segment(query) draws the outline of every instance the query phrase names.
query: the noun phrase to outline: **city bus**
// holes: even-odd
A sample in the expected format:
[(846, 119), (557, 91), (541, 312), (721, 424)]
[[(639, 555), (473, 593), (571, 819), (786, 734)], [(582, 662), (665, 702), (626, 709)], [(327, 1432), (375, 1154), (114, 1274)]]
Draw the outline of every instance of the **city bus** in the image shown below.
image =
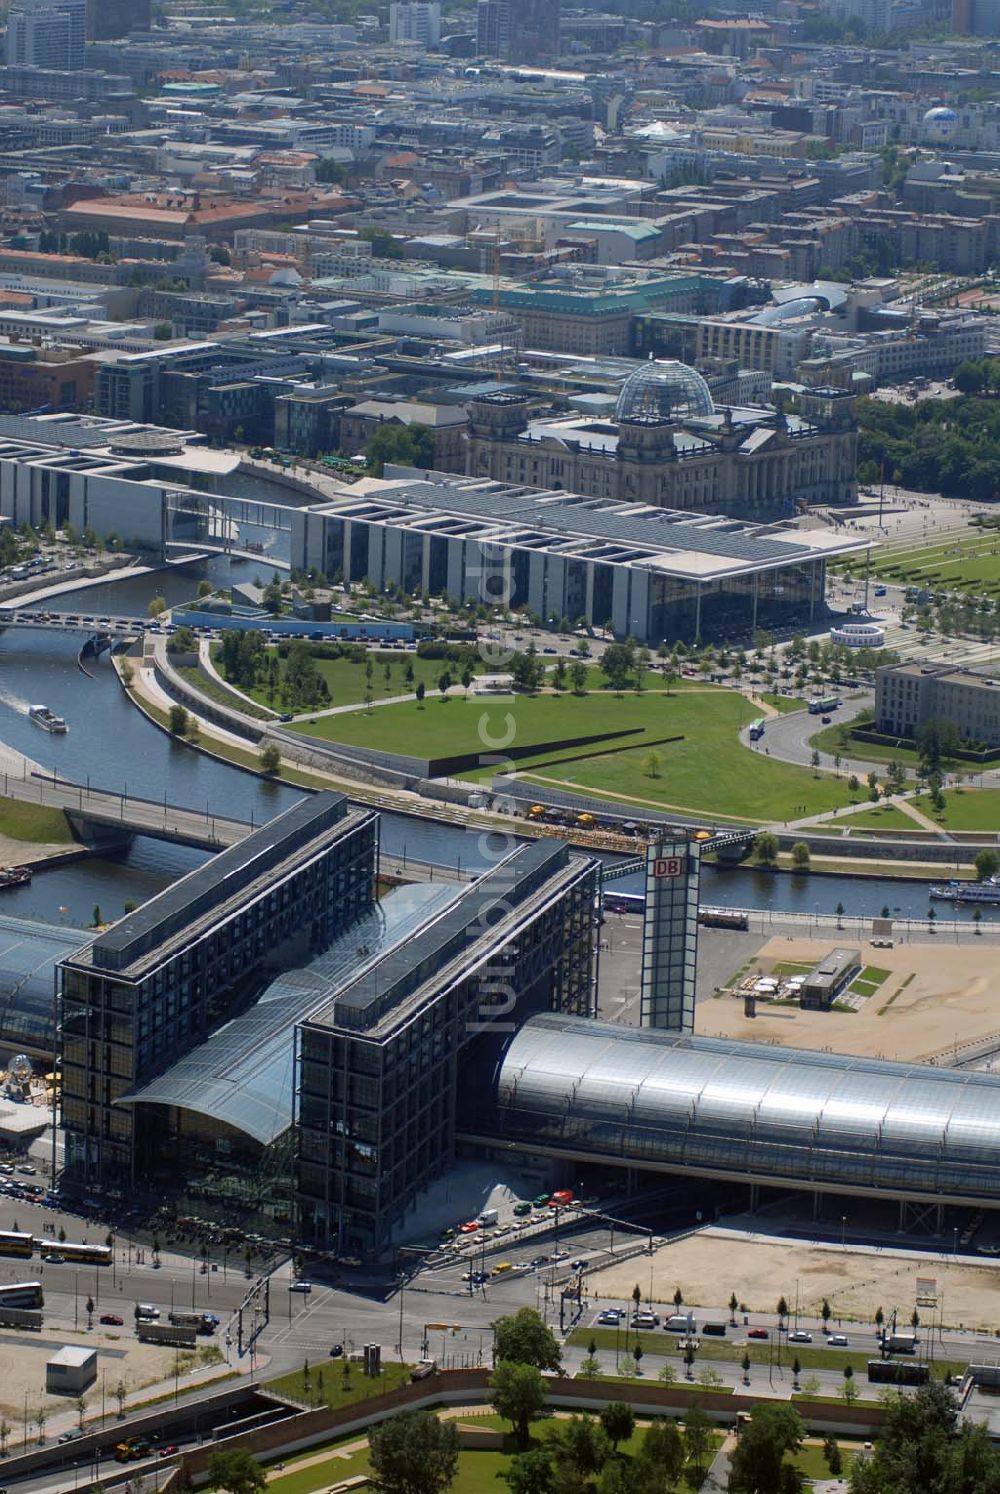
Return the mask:
[(809, 700), (808, 711), (812, 714), (823, 714), (838, 708), (841, 702), (839, 696), (829, 695)]
[(7, 1308), (40, 1308), (44, 1305), (43, 1292), (41, 1282), (33, 1281), (0, 1286), (0, 1309)]
[(50, 1254), (60, 1254), (66, 1263), (106, 1266), (112, 1264), (113, 1248), (105, 1245), (43, 1239), (38, 1241), (39, 1252), (43, 1255)]
[(765, 718), (757, 718), (750, 724), (749, 731), (749, 741), (756, 741), (763, 737), (765, 729)]
[(33, 1252), (34, 1244), (33, 1234), (15, 1231), (0, 1231), (0, 1256), (10, 1256), (22, 1258), (30, 1258)]

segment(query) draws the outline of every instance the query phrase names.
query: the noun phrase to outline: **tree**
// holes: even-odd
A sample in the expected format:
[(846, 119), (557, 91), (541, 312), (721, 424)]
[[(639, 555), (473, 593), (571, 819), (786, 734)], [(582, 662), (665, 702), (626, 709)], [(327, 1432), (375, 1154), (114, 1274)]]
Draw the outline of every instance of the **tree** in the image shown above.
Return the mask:
[(684, 1420), (684, 1444), (687, 1460), (697, 1472), (701, 1472), (706, 1468), (709, 1452), (712, 1446), (711, 1434), (712, 1430), (711, 1421), (701, 1406), (695, 1401), (687, 1410)]
[(587, 681), (587, 666), (581, 661), (577, 660), (570, 667), (569, 671), (571, 686), (573, 693), (579, 695), (584, 693)]
[(836, 1477), (842, 1472), (843, 1460), (839, 1445), (834, 1436), (828, 1434), (823, 1443), (823, 1455), (831, 1476)]
[(266, 1487), (267, 1479), (259, 1462), (246, 1449), (236, 1448), (230, 1449), (216, 1448), (209, 1459), (209, 1479), (214, 1489), (230, 1491), (230, 1494), (255, 1494)]
[(730, 1325), (736, 1325), (736, 1314), (739, 1303), (737, 1295), (733, 1292), (730, 1297), (728, 1305), (730, 1313)]
[(807, 843), (801, 841), (793, 844), (791, 851), (791, 858), (793, 867), (796, 871), (803, 872), (810, 870), (811, 860), (810, 848)]
[(674, 1488), (681, 1476), (687, 1456), (683, 1438), (677, 1425), (671, 1418), (654, 1421), (646, 1430), (631, 1464), (632, 1485), (643, 1494), (665, 1494)]
[(87, 1407), (87, 1402), (85, 1396), (81, 1395), (76, 1397), (74, 1402), (78, 1417), (79, 1432), (83, 1433), (85, 1422), (85, 1415)]
[(974, 864), (977, 876), (982, 881), (996, 876), (1000, 869), (1000, 854), (992, 848), (984, 847), (977, 852), (974, 858)]
[(155, 323), (153, 331), (154, 339), (161, 341), (165, 341), (170, 340), (173, 335), (173, 328), (171, 322), (165, 320)]
[(749, 1384), (750, 1371), (752, 1362), (749, 1353), (745, 1351), (741, 1360), (741, 1367), (743, 1374), (744, 1383)]
[(124, 1379), (119, 1379), (113, 1389), (112, 1393), (117, 1403), (119, 1419), (123, 1419), (125, 1413), (124, 1408), (128, 1393), (127, 1384)]
[(823, 1323), (824, 1332), (826, 1332), (828, 1327), (829, 1321), (832, 1315), (832, 1310), (828, 1299), (824, 1298), (822, 1303), (820, 1316)]
[(48, 1410), (43, 1403), (33, 1413), (32, 1420), (38, 1431), (38, 1441), (39, 1445), (44, 1444), (45, 1438), (45, 1428), (48, 1417)]
[(764, 831), (757, 835), (755, 841), (755, 856), (759, 864), (765, 866), (773, 866), (777, 862), (778, 852), (778, 839), (772, 832)]
[(853, 1367), (849, 1364), (843, 1368), (843, 1380), (842, 1395), (845, 1402), (848, 1406), (852, 1405), (858, 1394), (858, 1390), (855, 1381)]
[(99, 904), (95, 904), (92, 911), (92, 926), (96, 928), (102, 927), (103, 919), (102, 911)]
[(92, 1297), (88, 1295), (85, 1306), (85, 1310), (87, 1314), (88, 1322), (88, 1330), (92, 1329), (92, 1320), (95, 1309), (95, 1305)]
[(387, 1494), (436, 1494), (449, 1488), (456, 1475), (458, 1467), (458, 1433), (453, 1423), (441, 1420), (432, 1411), (400, 1412), (369, 1430), (370, 1461), (377, 1487)]
[(495, 1360), (519, 1364), (530, 1365), (540, 1370), (557, 1371), (561, 1366), (562, 1355), (558, 1342), (539, 1314), (533, 1309), (524, 1306), (511, 1316), (498, 1319), (493, 1323)]
[(531, 1421), (544, 1408), (546, 1396), (544, 1381), (538, 1367), (528, 1362), (499, 1359), (490, 1380), (493, 1402), (499, 1415), (511, 1423), (519, 1449), (524, 1450), (529, 1446)]
[(630, 1439), (635, 1429), (635, 1416), (630, 1406), (622, 1402), (610, 1402), (600, 1412), (600, 1422), (611, 1444), (613, 1451), (617, 1452), (619, 1443)]
[(275, 743), (268, 743), (261, 751), (258, 759), (261, 772), (267, 775), (274, 775), (279, 771), (281, 764), (280, 750)]
[(613, 643), (606, 648), (600, 663), (601, 670), (613, 690), (620, 692), (626, 685), (634, 663), (634, 651), (626, 644)]
[(880, 1335), (885, 1319), (884, 1311), (879, 1304), (874, 1315), (874, 1321), (876, 1328)]
[(419, 680), (416, 684), (414, 693), (419, 707), (421, 709), (425, 694), (426, 688), (423, 680)]
[(504, 1478), (513, 1494), (555, 1494), (556, 1486), (550, 1450), (544, 1447), (517, 1454), (512, 1458), (506, 1470), (497, 1476)]
[(782, 1295), (778, 1302), (776, 1311), (779, 1322), (779, 1327), (784, 1320), (788, 1317), (789, 1311), (789, 1306), (787, 1301)]
[(728, 1488), (731, 1494), (776, 1494), (799, 1485), (789, 1483), (785, 1470), (785, 1454), (799, 1451), (804, 1433), (804, 1425), (797, 1411), (788, 1404), (771, 1402), (755, 1405), (748, 1423), (744, 1425), (735, 1448), (731, 1454)]
[(632, 1356), (634, 1361), (635, 1373), (637, 1376), (641, 1375), (641, 1362), (644, 1356), (644, 1351), (638, 1336), (632, 1350)]
[(447, 669), (440, 674), (438, 681), (438, 687), (443, 702), (446, 699), (453, 682), (451, 674)]
[(810, 760), (814, 773), (814, 777), (818, 776), (818, 772), (821, 762), (821, 756), (818, 749), (813, 749)]
[(147, 614), (151, 619), (155, 619), (161, 616), (166, 609), (166, 600), (161, 596), (155, 596), (151, 600), (147, 608)]
[(386, 463), (428, 469), (434, 468), (435, 448), (433, 431), (427, 426), (416, 424), (406, 426), (394, 421), (387, 421), (378, 426), (368, 443), (366, 450), (366, 462), (368, 473), (381, 478)]
[(611, 1453), (611, 1444), (602, 1422), (586, 1416), (574, 1415), (558, 1424), (550, 1439), (555, 1445), (554, 1453), (557, 1463), (564, 1460), (581, 1478), (586, 1479), (600, 1472)]
[(645, 775), (653, 779), (659, 777), (662, 764), (662, 756), (657, 750), (652, 750), (647, 753), (643, 759), (642, 770)]
[(187, 735), (189, 728), (189, 718), (186, 710), (182, 705), (174, 703), (170, 708), (168, 718), (168, 729), (172, 735), (182, 737)]
[(956, 1396), (941, 1381), (931, 1381), (910, 1397), (895, 1393), (884, 1398), (885, 1420), (872, 1453), (854, 1465), (851, 1476), (852, 1494), (881, 1494), (888, 1489), (894, 1494), (993, 1494), (1000, 1485), (1000, 1455), (991, 1447), (982, 1427), (967, 1424), (958, 1428)]
[(922, 767), (929, 772), (939, 769), (943, 761), (954, 756), (955, 751), (960, 747), (960, 736), (953, 722), (936, 718), (930, 718), (919, 727), (916, 736), (916, 743)]
[(857, 775), (852, 773), (848, 780), (848, 789), (851, 794), (856, 794), (860, 788), (860, 784)]
[(793, 1381), (793, 1388), (798, 1390), (799, 1386), (802, 1365), (799, 1358), (796, 1354), (792, 1365)]

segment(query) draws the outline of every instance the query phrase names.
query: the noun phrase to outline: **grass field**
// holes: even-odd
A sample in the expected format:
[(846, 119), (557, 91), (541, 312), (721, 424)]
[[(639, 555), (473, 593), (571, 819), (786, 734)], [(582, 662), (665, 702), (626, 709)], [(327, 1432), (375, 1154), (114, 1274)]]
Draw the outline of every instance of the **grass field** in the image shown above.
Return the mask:
[(768, 691), (761, 693), (761, 699), (781, 714), (794, 712), (806, 708), (807, 702), (804, 698), (793, 696), (788, 696)]
[[(326, 1405), (335, 1409), (362, 1401), (390, 1390), (409, 1382), (409, 1365), (383, 1362), (381, 1375), (376, 1378), (365, 1377), (361, 1366), (343, 1360), (337, 1361), (322, 1360), (311, 1367), (307, 1378), (303, 1368), (267, 1382), (277, 1391), (314, 1406)], [(345, 1368), (349, 1372), (345, 1380)]]
[(991, 830), (1000, 827), (1000, 789), (946, 788), (944, 792), (945, 805), (942, 811), (935, 811), (929, 796), (919, 796), (913, 802), (922, 812), (946, 829), (957, 831)]
[(45, 844), (71, 843), (73, 839), (63, 811), (24, 803), (12, 799), (0, 798), (0, 834), (11, 839), (28, 843)]
[[(524, 696), (498, 701), (427, 700), (422, 710), (415, 702), (299, 723), (298, 730), (324, 739), (429, 757), (482, 749), (482, 720), (495, 740), (503, 737), (508, 715), (513, 719), (513, 746), (640, 726), (642, 733), (626, 750), (589, 756), (593, 749), (561, 749), (518, 761), (518, 771), (532, 780), (606, 793), (641, 808), (665, 806), (686, 807), (717, 817), (729, 816), (759, 822), (789, 819), (800, 813), (819, 813), (851, 802), (845, 779), (813, 776), (808, 769), (782, 764), (740, 746), (738, 728), (755, 717), (754, 707), (735, 691), (706, 689), (667, 698), (662, 694)], [(655, 776), (649, 775), (647, 757), (654, 745), (659, 757)], [(495, 765), (477, 771), (488, 778), (497, 770)]]
[(1000, 536), (993, 529), (971, 531), (967, 536), (949, 537), (941, 542), (932, 542), (918, 548), (888, 548), (873, 556), (872, 573), (883, 579), (924, 587), (930, 590), (954, 590), (973, 587), (978, 591), (1000, 593)]
[[(422, 680), (429, 695), (437, 690), (439, 680), (444, 670), (450, 672), (454, 684), (460, 684), (460, 672), (455, 663), (436, 659), (423, 659), (414, 654), (401, 654), (390, 660), (372, 659), (372, 677), (369, 685), (364, 661), (356, 663), (344, 658), (330, 660), (316, 659), (316, 665), (330, 692), (330, 706), (362, 704), (369, 692), (375, 701), (389, 697), (411, 694), (417, 682)], [(279, 691), (271, 700), (262, 685), (243, 691), (260, 704), (280, 711), (284, 709)], [(219, 648), (215, 647), (212, 652), (213, 664), (224, 678)], [(413, 684), (406, 679), (405, 673), (408, 665), (413, 667)], [(482, 672), (483, 666), (479, 663), (474, 672)], [(281, 669), (283, 674), (285, 661), (281, 660)]]
[[(314, 1494), (346, 1479), (371, 1471), (367, 1447), (345, 1451), (362, 1439), (352, 1436), (330, 1445), (328, 1456), (313, 1462), (316, 1452), (309, 1453), (286, 1472), (275, 1474), (272, 1466), (268, 1483), (269, 1494)], [(487, 1490), (504, 1488), (500, 1478), (510, 1465), (512, 1451), (477, 1451), (460, 1451), (457, 1477), (449, 1487), (453, 1494), (483, 1494)], [(494, 1416), (471, 1412), (466, 1416), (457, 1416), (455, 1421), (477, 1427), (498, 1427), (509, 1433), (509, 1424)], [(532, 1446), (542, 1446), (558, 1425), (558, 1418), (542, 1419), (533, 1424)], [(639, 1449), (644, 1429), (640, 1429), (619, 1447), (618, 1456), (627, 1462)], [(708, 1459), (709, 1465), (722, 1442), (722, 1434), (710, 1433)], [(688, 1488), (683, 1481), (676, 1489)], [(338, 1445), (346, 1450), (337, 1452)]]
[(912, 831), (917, 834), (928, 834), (915, 820), (895, 805), (885, 803), (853, 815), (841, 822), (847, 827), (862, 829)]
[(870, 762), (874, 767), (895, 760), (914, 771), (918, 765), (918, 755), (915, 749), (902, 746), (892, 746), (855, 740), (850, 734), (850, 725), (846, 722), (833, 724), (819, 731), (809, 739), (809, 745), (832, 757), (839, 754), (842, 758)]

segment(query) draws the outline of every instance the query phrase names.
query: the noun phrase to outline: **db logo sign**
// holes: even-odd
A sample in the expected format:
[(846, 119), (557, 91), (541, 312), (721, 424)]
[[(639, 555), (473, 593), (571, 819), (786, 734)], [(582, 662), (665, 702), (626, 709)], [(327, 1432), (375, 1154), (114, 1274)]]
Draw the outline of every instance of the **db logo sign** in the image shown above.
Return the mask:
[(658, 878), (673, 878), (682, 874), (683, 867), (682, 858), (678, 857), (656, 858), (653, 863), (653, 877)]

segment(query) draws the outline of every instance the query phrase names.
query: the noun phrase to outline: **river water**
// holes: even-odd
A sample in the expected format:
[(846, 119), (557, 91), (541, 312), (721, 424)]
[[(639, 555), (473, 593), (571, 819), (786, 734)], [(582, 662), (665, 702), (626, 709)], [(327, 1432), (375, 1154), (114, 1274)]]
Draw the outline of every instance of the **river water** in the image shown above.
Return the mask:
[[(0, 635), (0, 739), (62, 776), (151, 799), (158, 799), (261, 823), (295, 802), (297, 789), (272, 783), (177, 744), (141, 716), (122, 691), (108, 660), (88, 661), (89, 678), (77, 667), (78, 640), (71, 636), (12, 629)], [(31, 885), (3, 893), (0, 912), (87, 926), (97, 905), (106, 920), (120, 915), (126, 900), (141, 901), (204, 860), (204, 853), (139, 837), (122, 859), (92, 859), (37, 874)], [(702, 898), (712, 904), (804, 913), (833, 913), (840, 902), (848, 915), (878, 914), (885, 905), (895, 917), (927, 917), (927, 884), (876, 878), (775, 874), (743, 867), (728, 869), (705, 866)], [(406, 856), (436, 864), (476, 869), (489, 865), (497, 852), (478, 832), (389, 812), (382, 815), (381, 840), (388, 861)], [(152, 597), (162, 595), (172, 605), (191, 597), (207, 568), (172, 571), (105, 585), (46, 603), (47, 609), (143, 615)], [(45, 734), (27, 718), (27, 705), (42, 702), (67, 719), (70, 730), (62, 737)], [(255, 566), (219, 559), (209, 563), (207, 573), (218, 585), (255, 576)], [(621, 890), (641, 890), (637, 876), (615, 884)], [(983, 919), (1000, 919), (1000, 908), (983, 908)], [(938, 904), (939, 916), (954, 917), (952, 906)], [(970, 918), (972, 910), (958, 910), (957, 917)], [(506, 838), (495, 838), (501, 850)]]

